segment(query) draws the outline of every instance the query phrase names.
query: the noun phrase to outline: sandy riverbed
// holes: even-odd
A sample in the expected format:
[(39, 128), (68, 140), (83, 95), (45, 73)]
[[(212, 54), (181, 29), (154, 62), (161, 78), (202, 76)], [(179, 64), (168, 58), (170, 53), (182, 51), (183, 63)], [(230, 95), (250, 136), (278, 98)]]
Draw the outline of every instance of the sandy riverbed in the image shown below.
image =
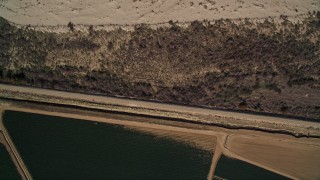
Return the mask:
[(126, 0), (115, 1), (111, 0), (90, 0), (86, 1), (76, 0), (57, 0), (53, 1), (49, 0), (25, 0), (21, 1), (17, 0), (2, 0), (0, 3), (0, 15), (12, 22), (25, 25), (42, 25), (46, 26), (65, 25), (70, 21), (79, 24), (89, 24), (93, 25), (108, 24), (117, 24), (121, 25), (130, 24), (145, 23), (152, 24), (168, 22), (170, 20), (184, 22), (207, 19), (210, 20), (224, 18), (228, 18), (232, 19), (239, 18), (254, 18), (277, 17), (281, 15), (285, 15), (293, 17), (316, 11), (320, 9), (320, 1), (316, 0), (305, 0), (301, 1), (295, 0), (234, 0), (230, 1), (220, 0)]

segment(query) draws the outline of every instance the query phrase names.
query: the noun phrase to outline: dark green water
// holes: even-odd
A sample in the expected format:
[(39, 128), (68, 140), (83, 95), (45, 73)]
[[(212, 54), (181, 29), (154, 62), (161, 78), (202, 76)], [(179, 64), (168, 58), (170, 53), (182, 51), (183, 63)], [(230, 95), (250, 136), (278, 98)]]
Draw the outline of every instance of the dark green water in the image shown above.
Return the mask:
[(222, 155), (219, 160), (215, 171), (215, 175), (226, 179), (246, 180), (250, 179), (269, 180), (278, 180), (287, 179), (287, 178), (269, 171), (264, 169), (245, 162), (244, 161), (228, 158), (226, 156)]
[(3, 144), (0, 144), (0, 179), (3, 180), (9, 179), (12, 180), (16, 180), (21, 179), (21, 177), (18, 172), (13, 162), (12, 161), (10, 156), (8, 152)]
[(5, 111), (4, 116), (4, 124), (13, 140), (18, 150), (34, 179), (121, 179), (206, 179), (209, 171), (212, 157), (212, 153), (169, 139), (141, 133), (128, 130), (120, 126), (108, 124), (57, 117), (12, 111)]

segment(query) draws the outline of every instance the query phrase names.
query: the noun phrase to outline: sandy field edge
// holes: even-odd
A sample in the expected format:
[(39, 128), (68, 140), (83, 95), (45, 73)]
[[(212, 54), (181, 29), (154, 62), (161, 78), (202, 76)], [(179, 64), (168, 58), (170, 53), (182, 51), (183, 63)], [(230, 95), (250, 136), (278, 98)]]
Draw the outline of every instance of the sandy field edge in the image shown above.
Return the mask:
[(320, 165), (320, 146), (319, 142), (315, 142), (311, 143), (306, 141), (287, 139), (279, 139), (267, 137), (251, 135), (237, 135), (230, 134), (225, 144), (226, 149), (230, 150), (232, 153), (237, 155), (238, 159), (245, 159), (252, 164), (264, 164), (265, 169), (273, 169), (283, 173), (291, 175), (290, 179), (291, 178), (302, 179), (320, 179), (320, 173), (318, 168)]

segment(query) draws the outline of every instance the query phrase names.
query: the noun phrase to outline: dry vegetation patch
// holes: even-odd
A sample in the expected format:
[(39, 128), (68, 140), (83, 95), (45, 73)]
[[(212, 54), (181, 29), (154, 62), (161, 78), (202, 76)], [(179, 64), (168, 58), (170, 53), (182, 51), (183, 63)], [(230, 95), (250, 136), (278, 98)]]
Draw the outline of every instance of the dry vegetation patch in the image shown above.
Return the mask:
[(77, 26), (73, 26), (69, 32), (63, 33), (45, 32), (33, 30), (27, 26), (20, 28), (11, 25), (4, 19), (0, 19), (0, 82), (90, 93), (97, 93), (114, 96), (122, 96), (148, 100), (239, 110), (247, 110), (259, 112), (267, 112), (320, 119), (320, 38), (320, 12), (311, 15), (302, 22), (294, 23), (283, 17), (281, 22), (270, 18), (259, 21), (254, 21), (249, 19), (231, 20), (218, 20), (211, 22), (201, 22), (195, 21), (184, 28), (177, 23), (171, 22), (169, 27), (150, 28), (147, 24), (136, 25), (133, 31), (127, 31), (120, 28), (111, 31), (97, 30), (91, 25), (86, 32), (77, 30)]

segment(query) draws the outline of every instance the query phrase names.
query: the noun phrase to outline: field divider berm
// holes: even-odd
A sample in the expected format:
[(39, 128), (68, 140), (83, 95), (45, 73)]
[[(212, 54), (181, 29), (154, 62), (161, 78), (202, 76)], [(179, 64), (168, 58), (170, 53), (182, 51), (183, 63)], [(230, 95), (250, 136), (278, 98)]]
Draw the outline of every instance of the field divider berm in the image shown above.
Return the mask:
[(0, 103), (10, 105), (10, 101), (20, 101), (47, 104), (52, 105), (67, 106), (77, 108), (92, 110), (104, 111), (121, 113), (156, 117), (171, 120), (200, 124), (212, 125), (232, 129), (242, 129), (255, 130), (274, 133), (279, 133), (292, 135), (296, 137), (307, 137), (320, 138), (320, 123), (312, 121), (278, 117), (267, 116), (252, 114), (211, 109), (169, 104), (136, 100), (101, 96), (97, 95), (92, 95), (77, 93), (35, 88), (27, 87), (23, 87), (0, 84)]

